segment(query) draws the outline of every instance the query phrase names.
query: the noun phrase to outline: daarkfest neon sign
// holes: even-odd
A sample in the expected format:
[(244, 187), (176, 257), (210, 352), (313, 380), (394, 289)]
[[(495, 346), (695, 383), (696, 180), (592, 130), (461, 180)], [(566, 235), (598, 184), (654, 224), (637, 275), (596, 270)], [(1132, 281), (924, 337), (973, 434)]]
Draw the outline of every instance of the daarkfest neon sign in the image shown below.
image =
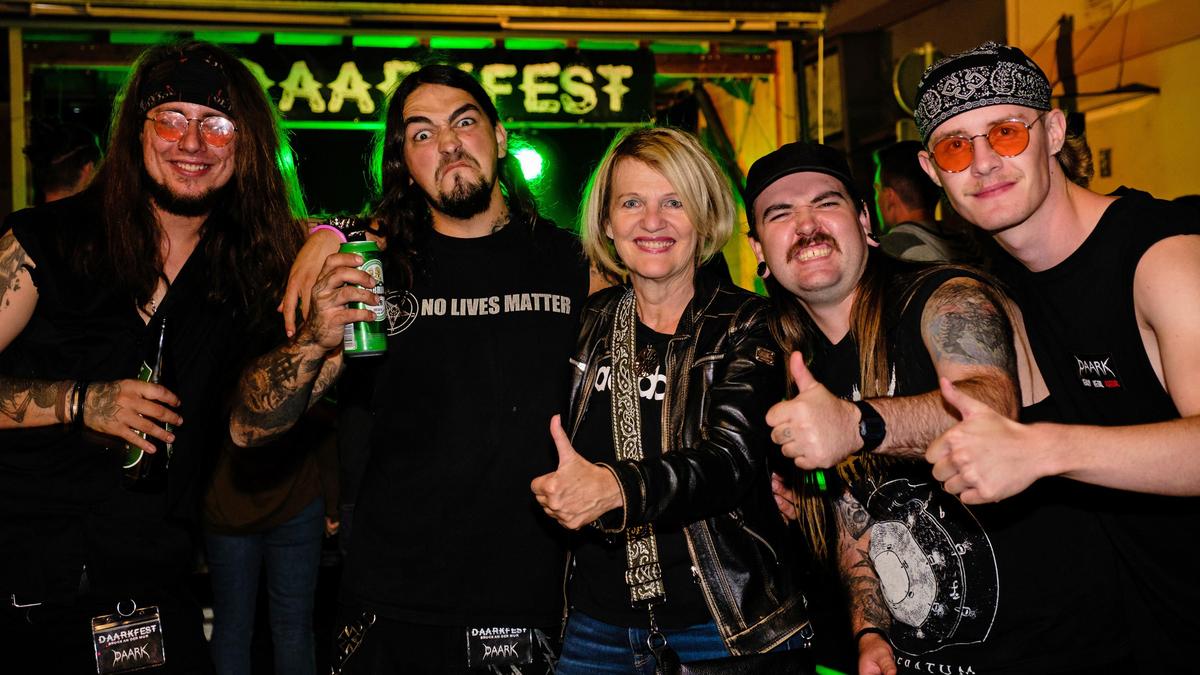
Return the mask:
[(649, 51), (510, 51), (501, 49), (449, 51), (432, 54), (426, 50), (359, 49), (273, 46), (269, 49), (243, 48), (244, 62), (252, 69), (287, 120), (334, 121), (379, 119), (386, 97), (404, 77), (430, 62), (450, 63), (475, 74), (495, 102), (503, 119), (536, 122), (627, 123), (643, 121), (652, 115), (654, 60)]

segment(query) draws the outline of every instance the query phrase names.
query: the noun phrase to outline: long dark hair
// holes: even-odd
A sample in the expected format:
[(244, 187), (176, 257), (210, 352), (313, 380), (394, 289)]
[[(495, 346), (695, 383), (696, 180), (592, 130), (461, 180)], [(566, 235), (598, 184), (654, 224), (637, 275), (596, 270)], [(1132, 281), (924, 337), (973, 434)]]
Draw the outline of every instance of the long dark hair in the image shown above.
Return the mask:
[[(959, 265), (943, 264), (916, 267), (899, 275), (895, 263), (879, 250), (869, 248), (867, 264), (855, 288), (855, 298), (850, 311), (850, 336), (858, 348), (858, 388), (863, 399), (889, 396), (894, 358), (888, 340), (889, 327), (886, 303), (890, 283), (899, 284), (900, 307), (906, 307), (923, 284), (931, 275), (950, 269), (965, 271), (995, 285), (995, 281), (981, 271)], [(763, 280), (777, 312), (770, 326), (773, 336), (786, 353), (799, 350), (811, 362), (814, 336), (818, 328), (798, 298), (781, 285), (773, 274)], [(802, 472), (794, 486), (799, 501), (795, 506), (814, 555), (821, 560), (827, 560), (830, 522), (829, 501), (818, 487), (816, 472)], [(833, 471), (844, 484), (852, 484), (867, 479), (878, 479), (888, 467), (905, 460), (872, 453), (853, 455), (837, 465)], [(988, 289), (998, 307), (1007, 308), (1002, 291)], [(848, 184), (852, 200), (861, 215), (867, 207)], [(795, 396), (796, 389), (789, 372), (787, 396)], [(756, 237), (756, 230), (751, 222), (750, 237)]]
[[(376, 184), (375, 206), (373, 216), (387, 242), (386, 256), (389, 260), (389, 288), (410, 288), (421, 267), (420, 249), (432, 231), (432, 217), (426, 195), (413, 181), (404, 157), (405, 133), (403, 111), (406, 100), (420, 86), (426, 84), (442, 85), (464, 91), (472, 97), (494, 127), (500, 123), (496, 107), (479, 82), (471, 75), (453, 66), (432, 63), (409, 75), (399, 84), (389, 98), (385, 114), (385, 128), (376, 140), (373, 161), (378, 170), (373, 176)], [(510, 151), (498, 164), (498, 178), (513, 224), (528, 223), (532, 227), (542, 220), (535, 200), (514, 155)]]
[(153, 46), (140, 55), (120, 93), (111, 123), (109, 149), (95, 179), (105, 224), (102, 241), (96, 243), (97, 255), (78, 256), (84, 275), (109, 274), (118, 287), (130, 293), (140, 306), (148, 302), (163, 275), (160, 248), (162, 235), (144, 184), (145, 163), (141, 136), (145, 124), (136, 95), (149, 71), (159, 64), (184, 56), (211, 57), (219, 63), (228, 79), (228, 92), (237, 126), (234, 174), (201, 234), (209, 262), (207, 280), (210, 300), (248, 309), (254, 318), (262, 318), (281, 294), (289, 268), (303, 240), (304, 205), (289, 141), (280, 126), (278, 115), (258, 81), (236, 57), (214, 45), (196, 40)]

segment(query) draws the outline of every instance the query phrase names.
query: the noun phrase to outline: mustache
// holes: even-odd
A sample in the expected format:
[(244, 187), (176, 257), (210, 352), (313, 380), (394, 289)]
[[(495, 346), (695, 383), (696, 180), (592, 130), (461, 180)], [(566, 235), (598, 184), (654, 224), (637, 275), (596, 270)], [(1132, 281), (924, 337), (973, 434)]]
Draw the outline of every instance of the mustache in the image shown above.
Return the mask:
[(817, 231), (810, 235), (800, 237), (790, 248), (786, 259), (790, 261), (796, 258), (804, 248), (814, 245), (821, 244), (827, 244), (835, 251), (840, 252), (840, 247), (835, 239), (828, 233), (821, 231)]
[(440, 179), (442, 176), (446, 167), (451, 164), (459, 162), (466, 162), (475, 168), (479, 168), (478, 162), (463, 150), (460, 149), (452, 155), (443, 156), (440, 160), (435, 173), (436, 178)]

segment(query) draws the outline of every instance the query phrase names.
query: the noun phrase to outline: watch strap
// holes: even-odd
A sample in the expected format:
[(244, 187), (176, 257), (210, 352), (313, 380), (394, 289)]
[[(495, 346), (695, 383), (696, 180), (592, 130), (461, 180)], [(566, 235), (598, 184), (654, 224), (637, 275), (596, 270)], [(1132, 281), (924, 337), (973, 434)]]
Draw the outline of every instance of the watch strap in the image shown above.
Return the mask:
[(865, 454), (873, 451), (880, 446), (886, 436), (886, 423), (877, 410), (866, 400), (851, 401), (860, 410), (861, 418), (859, 425), (859, 432), (864, 446), (855, 454)]

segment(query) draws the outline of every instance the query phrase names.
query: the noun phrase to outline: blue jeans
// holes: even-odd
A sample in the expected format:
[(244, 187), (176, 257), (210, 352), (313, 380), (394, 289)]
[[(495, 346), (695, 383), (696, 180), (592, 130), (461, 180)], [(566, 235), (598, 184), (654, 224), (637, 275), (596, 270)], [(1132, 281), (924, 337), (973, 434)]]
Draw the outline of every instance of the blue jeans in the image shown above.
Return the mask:
[(219, 675), (251, 675), (250, 646), (254, 628), (259, 575), (265, 561), (270, 606), (269, 613), (276, 673), (292, 675), (314, 675), (315, 671), (313, 608), (324, 525), (324, 502), (320, 496), (292, 519), (268, 531), (246, 535), (225, 535), (206, 533), (207, 558), (213, 590), (214, 617), (211, 651)]
[[(562, 651), (556, 670), (557, 675), (585, 675), (597, 673), (653, 675), (656, 661), (646, 643), (649, 630), (611, 625), (588, 616), (573, 609), (568, 618)], [(668, 644), (678, 655), (681, 662), (687, 662), (721, 658), (730, 656), (714, 622), (683, 628), (662, 630)], [(807, 641), (797, 634), (779, 647), (776, 651), (803, 648)]]

